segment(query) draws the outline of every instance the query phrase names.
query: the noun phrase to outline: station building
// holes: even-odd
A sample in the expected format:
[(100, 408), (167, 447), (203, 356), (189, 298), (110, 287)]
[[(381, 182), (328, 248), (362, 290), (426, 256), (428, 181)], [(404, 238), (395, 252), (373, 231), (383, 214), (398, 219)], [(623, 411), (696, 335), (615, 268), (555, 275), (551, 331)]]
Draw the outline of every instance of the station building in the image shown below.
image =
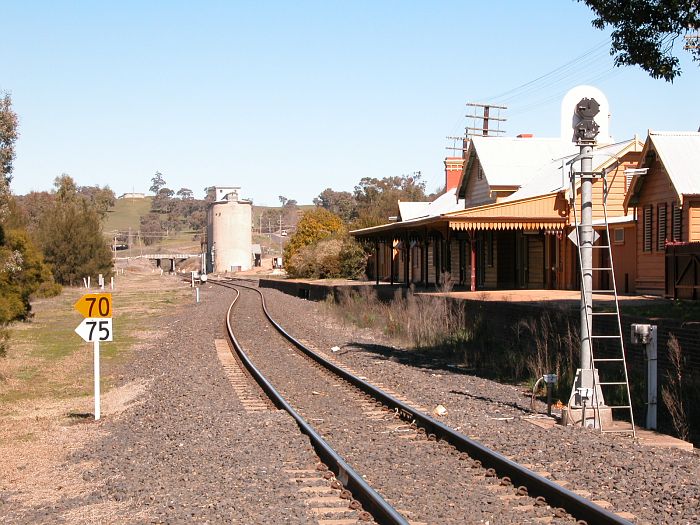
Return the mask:
[[(570, 141), (571, 120), (565, 110), (582, 91), (573, 90), (562, 103), (562, 134), (556, 138), (477, 136), (465, 141), (462, 157), (445, 158), (446, 192), (432, 202), (409, 203), (399, 202), (397, 220), (378, 226), (350, 232), (358, 239), (375, 244), (370, 264), (373, 279), (426, 286), (443, 284), (448, 275), (453, 284), (470, 290), (545, 289), (579, 290), (580, 272), (575, 237), (576, 213), (580, 222), (581, 200), (579, 183), (571, 187), (569, 171), (579, 170), (578, 147)], [(593, 152), (593, 171), (606, 173), (605, 180), (597, 178), (593, 185), (593, 226), (599, 236), (596, 245), (606, 245), (609, 231), (618, 292), (697, 297), (700, 290), (700, 243), (700, 215), (700, 132), (651, 132), (644, 143), (635, 138), (615, 143), (609, 136), (607, 119), (602, 118), (601, 133)], [(608, 267), (608, 249), (594, 250), (594, 267)], [(608, 272), (594, 273), (594, 288), (610, 288)], [(596, 89), (593, 96), (602, 103), (601, 114), (607, 116), (609, 110), (604, 95)], [(683, 257), (670, 256), (677, 250)]]

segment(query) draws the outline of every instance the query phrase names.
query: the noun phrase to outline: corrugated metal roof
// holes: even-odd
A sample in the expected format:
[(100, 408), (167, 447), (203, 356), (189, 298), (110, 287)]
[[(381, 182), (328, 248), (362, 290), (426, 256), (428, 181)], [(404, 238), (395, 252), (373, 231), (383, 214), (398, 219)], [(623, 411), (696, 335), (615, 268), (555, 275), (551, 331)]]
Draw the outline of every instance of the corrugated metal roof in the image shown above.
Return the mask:
[(413, 224), (421, 224), (449, 212), (464, 210), (464, 199), (457, 200), (456, 195), (457, 188), (452, 188), (431, 202), (405, 202), (399, 201), (399, 207), (402, 221), (350, 231), (351, 234), (364, 234), (380, 232), (396, 228), (409, 227)]
[(399, 213), (402, 222), (405, 221), (428, 215), (427, 209), (430, 202), (420, 202), (398, 201)]
[[(630, 214), (630, 215), (612, 217), (608, 217), (607, 224), (610, 225), (633, 223), (635, 219), (634, 215)], [(598, 220), (594, 220), (592, 223), (593, 226), (605, 226), (606, 224), (605, 219), (600, 219)]]
[(521, 186), (534, 178), (544, 166), (559, 158), (576, 153), (576, 148), (573, 143), (564, 141), (560, 138), (550, 138), (478, 137), (473, 137), (472, 143), (484, 171), (485, 176), (490, 186)]
[(678, 194), (700, 194), (700, 132), (658, 132), (650, 131), (649, 136)]
[[(502, 201), (509, 201), (523, 199), (560, 191), (570, 187), (568, 162), (577, 155), (572, 154), (551, 161), (540, 167), (530, 181), (525, 184), (518, 190)], [(623, 155), (636, 139), (632, 139), (624, 142), (597, 147), (593, 151), (593, 169), (597, 171), (617, 157)], [(576, 170), (580, 170), (580, 162), (576, 162), (574, 166)]]
[(428, 217), (436, 216), (453, 211), (464, 209), (464, 199), (457, 200), (456, 195), (457, 188), (452, 188), (431, 202), (407, 202), (399, 201), (399, 209), (402, 222)]

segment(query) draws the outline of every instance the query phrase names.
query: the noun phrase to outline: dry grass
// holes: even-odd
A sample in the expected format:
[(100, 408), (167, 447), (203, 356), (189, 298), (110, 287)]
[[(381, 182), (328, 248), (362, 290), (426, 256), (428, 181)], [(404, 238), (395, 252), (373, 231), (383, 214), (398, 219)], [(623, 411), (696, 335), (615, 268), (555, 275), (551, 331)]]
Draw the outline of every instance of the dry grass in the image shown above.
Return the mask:
[[(521, 376), (526, 369), (531, 380), (536, 380), (545, 374), (554, 373), (558, 375), (558, 385), (567, 388), (573, 380), (580, 353), (580, 341), (579, 330), (568, 317), (556, 311), (545, 310), (540, 315), (520, 320), (515, 327), (516, 337), (519, 343), (517, 357), (512, 365), (517, 369), (516, 375)], [(566, 396), (566, 391), (560, 391), (559, 396)]]
[[(511, 325), (503, 325), (499, 319), (494, 325), (490, 319), (484, 318), (480, 309), (459, 301), (453, 301), (444, 296), (452, 289), (449, 276), (445, 274), (442, 287), (437, 294), (414, 294), (412, 289), (404, 298), (399, 289), (390, 303), (381, 302), (370, 287), (363, 288), (358, 292), (341, 291), (335, 303), (330, 297), (327, 304), (328, 312), (345, 323), (362, 327), (380, 329), (400, 345), (409, 348), (433, 351), (450, 361), (455, 361), (479, 374), (507, 381), (520, 381), (528, 378), (533, 382), (546, 373), (556, 373), (559, 378), (558, 386), (563, 391), (554, 395), (567, 396), (564, 391), (574, 378), (579, 352), (578, 329), (563, 311), (555, 309), (538, 311), (526, 319), (513, 319)], [(504, 337), (503, 330), (512, 330), (511, 337)], [(484, 300), (487, 294), (482, 293), (479, 299)], [(502, 300), (511, 300), (505, 294)]]
[(671, 418), (672, 424), (678, 436), (684, 440), (688, 440), (690, 433), (690, 426), (684, 401), (685, 379), (684, 381), (685, 369), (684, 358), (680, 344), (675, 336), (671, 335), (668, 342), (669, 358), (671, 366), (666, 375), (667, 382), (662, 388), (662, 398)]
[[(92, 400), (84, 399), (24, 401), (14, 404), (12, 413), (2, 418), (3, 424), (0, 428), (0, 457), (5, 458), (0, 464), (0, 491), (12, 492), (12, 497), (26, 507), (38, 508), (51, 506), (63, 498), (77, 498), (100, 487), (106, 480), (94, 481), (91, 476), (84, 479), (84, 473), (96, 471), (100, 466), (90, 461), (74, 462), (68, 461), (69, 456), (100, 437), (104, 430), (91, 419), (75, 418), (71, 416), (89, 413), (92, 408)], [(146, 384), (142, 382), (132, 382), (107, 392), (102, 398), (102, 410), (105, 418), (114, 418), (138, 401), (138, 397), (145, 391)], [(127, 504), (111, 501), (87, 506), (62, 516), (69, 523), (118, 522), (112, 518)]]
[[(337, 302), (328, 302), (330, 313), (348, 323), (363, 327), (379, 328), (386, 334), (404, 345), (418, 349), (436, 349), (448, 351), (457, 349), (461, 343), (469, 339), (470, 335), (464, 310), (445, 297), (438, 295), (417, 295), (411, 290), (406, 297), (402, 297), (401, 290), (397, 290), (392, 302), (387, 304), (380, 301), (369, 287), (364, 287), (358, 292), (341, 291)], [(452, 287), (449, 275), (445, 275), (439, 293), (448, 293)]]
[[(99, 466), (86, 462), (76, 463), (69, 460), (69, 456), (100, 437), (104, 430), (102, 424), (84, 416), (93, 412), (92, 346), (82, 342), (73, 331), (82, 318), (71, 306), (86, 290), (67, 288), (60, 297), (38, 301), (33, 304), (35, 315), (32, 321), (13, 326), (9, 349), (6, 357), (0, 359), (0, 458), (0, 492), (11, 495), (11, 501), (27, 508), (48, 507), (62, 498), (77, 497), (100, 486), (90, 475), (83, 478), (85, 472), (94, 470)], [(150, 340), (159, 335), (146, 324), (153, 315), (161, 315), (182, 302), (191, 299), (191, 292), (178, 280), (146, 272), (117, 276), (117, 288), (113, 293), (115, 316), (115, 342), (103, 344), (101, 409), (104, 419), (115, 418), (136, 403), (149, 386), (145, 381), (133, 381), (116, 387), (118, 365), (134, 353), (145, 349), (138, 341), (147, 333)], [(130, 502), (105, 501), (78, 509), (57, 518), (72, 523), (120, 523), (119, 517)], [(142, 520), (129, 514), (130, 520), (149, 521), (146, 515)]]

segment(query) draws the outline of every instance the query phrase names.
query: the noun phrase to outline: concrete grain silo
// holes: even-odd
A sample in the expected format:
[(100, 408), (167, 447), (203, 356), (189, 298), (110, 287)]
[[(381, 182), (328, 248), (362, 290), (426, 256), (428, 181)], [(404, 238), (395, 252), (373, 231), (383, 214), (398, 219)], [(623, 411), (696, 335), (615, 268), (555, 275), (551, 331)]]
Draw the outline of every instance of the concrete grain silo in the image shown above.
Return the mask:
[(207, 271), (220, 273), (249, 270), (252, 265), (252, 202), (239, 198), (240, 187), (214, 187), (214, 201), (210, 203), (207, 209)]

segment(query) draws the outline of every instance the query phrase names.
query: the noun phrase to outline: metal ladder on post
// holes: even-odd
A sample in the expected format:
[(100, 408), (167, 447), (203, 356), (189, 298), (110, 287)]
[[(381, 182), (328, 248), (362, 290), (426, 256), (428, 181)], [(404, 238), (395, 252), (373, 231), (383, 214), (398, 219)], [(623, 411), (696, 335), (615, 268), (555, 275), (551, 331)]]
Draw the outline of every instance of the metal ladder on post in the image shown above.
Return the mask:
[[(610, 286), (606, 289), (596, 289), (594, 284), (591, 293), (591, 305), (585, 302), (584, 307), (592, 312), (591, 324), (588, 328), (591, 361), (590, 365), (593, 370), (593, 393), (595, 417), (602, 432), (631, 433), (634, 438), (636, 436), (624, 347), (617, 289), (615, 279), (607, 210), (608, 185), (605, 172), (582, 173), (573, 171), (572, 165), (571, 188), (572, 204), (579, 262), (581, 287), (585, 287), (584, 270), (600, 275), (608, 273)], [(605, 266), (593, 263), (591, 268), (583, 268), (581, 262), (580, 224), (577, 212), (576, 176), (591, 175), (594, 179), (601, 179), (603, 184), (603, 201), (604, 221), (606, 236), (605, 243), (592, 246), (594, 253), (607, 250), (609, 264)], [(629, 425), (622, 426), (614, 424), (605, 428), (600, 413), (601, 407), (597, 400), (599, 387), (604, 400), (611, 397), (604, 391), (618, 390), (615, 400), (615, 404), (602, 406), (614, 416), (615, 412), (626, 411), (629, 415)], [(609, 354), (613, 357), (596, 358), (593, 341), (610, 341), (618, 350)], [(615, 316), (614, 333), (602, 334), (595, 334), (596, 319)], [(614, 311), (595, 310), (595, 295), (612, 294), (614, 298)], [(586, 294), (581, 294), (585, 301)], [(599, 256), (593, 259), (601, 260)]]

